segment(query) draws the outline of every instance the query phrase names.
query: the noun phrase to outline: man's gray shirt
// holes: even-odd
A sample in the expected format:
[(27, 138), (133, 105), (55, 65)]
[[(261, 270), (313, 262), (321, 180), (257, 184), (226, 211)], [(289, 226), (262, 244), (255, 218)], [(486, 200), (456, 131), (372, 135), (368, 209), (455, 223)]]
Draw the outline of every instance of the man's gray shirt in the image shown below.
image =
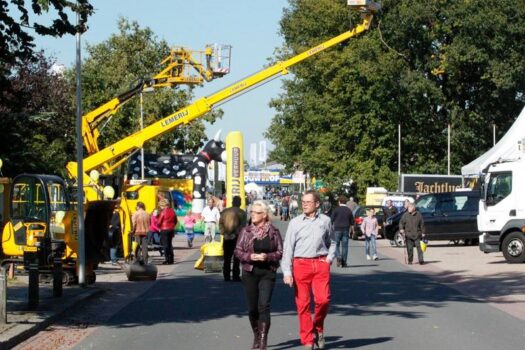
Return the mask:
[(335, 256), (335, 251), (336, 245), (331, 223), (331, 219), (327, 216), (323, 214), (318, 214), (313, 218), (309, 218), (302, 214), (291, 220), (286, 233), (283, 250), (283, 257), (281, 262), (281, 266), (284, 276), (292, 276), (292, 258), (313, 258), (326, 255), (329, 262), (333, 260)]

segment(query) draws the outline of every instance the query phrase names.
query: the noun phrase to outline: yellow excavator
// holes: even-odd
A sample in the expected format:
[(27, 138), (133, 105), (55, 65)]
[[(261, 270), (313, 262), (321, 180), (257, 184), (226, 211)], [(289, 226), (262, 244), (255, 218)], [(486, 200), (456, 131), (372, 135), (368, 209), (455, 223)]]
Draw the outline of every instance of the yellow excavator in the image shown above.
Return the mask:
[[(132, 134), (113, 144), (88, 156), (83, 160), (85, 195), (88, 202), (85, 219), (87, 267), (93, 266), (100, 261), (97, 257), (104, 248), (106, 240), (108, 222), (114, 203), (103, 199), (103, 193), (98, 184), (87, 175), (94, 170), (114, 169), (115, 165), (124, 162), (130, 154), (141, 148), (145, 143), (209, 112), (219, 104), (279, 74), (288, 74), (288, 68), (368, 30), (374, 15), (380, 8), (380, 4), (367, 0), (348, 0), (348, 4), (351, 9), (361, 12), (362, 22), (352, 29), (307, 50), (287, 60), (278, 62), (209, 96), (200, 98), (193, 103)], [(41, 256), (57, 254), (53, 248), (62, 253), (66, 260), (75, 258), (78, 238), (75, 228), (76, 222), (76, 214), (70, 203), (60, 206), (63, 201), (59, 195), (53, 196), (58, 190), (66, 187), (62, 179), (42, 175), (22, 175), (13, 180), (12, 210), (19, 207), (23, 208), (22, 214), (13, 216), (20, 219), (9, 221), (4, 228), (2, 246), (7, 255), (17, 252), (25, 257), (30, 254), (37, 255), (42, 252)], [(123, 200), (121, 204), (124, 217), (130, 217), (131, 211), (130, 205), (124, 201), (127, 196), (121, 196)], [(67, 167), (72, 178), (78, 178), (76, 163), (70, 163)], [(24, 188), (32, 188), (32, 196), (21, 196), (14, 192)], [(123, 235), (130, 234), (129, 220), (122, 227)], [(129, 254), (131, 248), (125, 244), (130, 240), (125, 236), (124, 246), (125, 254)], [(63, 235), (53, 233), (52, 225), (60, 228), (57, 232), (63, 230)], [(58, 242), (63, 242), (62, 248), (58, 248)], [(38, 191), (44, 192), (42, 196), (37, 195)]]

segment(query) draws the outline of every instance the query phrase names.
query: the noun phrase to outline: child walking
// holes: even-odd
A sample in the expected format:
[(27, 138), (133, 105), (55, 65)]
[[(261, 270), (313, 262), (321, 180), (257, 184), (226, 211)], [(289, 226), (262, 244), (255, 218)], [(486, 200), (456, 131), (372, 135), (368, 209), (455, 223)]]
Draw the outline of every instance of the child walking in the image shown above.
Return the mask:
[(184, 225), (185, 231), (187, 238), (187, 243), (189, 248), (191, 248), (193, 244), (194, 234), (194, 226), (196, 222), (196, 220), (194, 216), (190, 213), (185, 216), (184, 221)]
[(367, 260), (378, 260), (376, 248), (376, 240), (378, 233), (378, 223), (377, 219), (374, 215), (376, 211), (372, 208), (367, 210), (367, 217), (362, 220), (361, 229), (365, 236), (365, 252)]

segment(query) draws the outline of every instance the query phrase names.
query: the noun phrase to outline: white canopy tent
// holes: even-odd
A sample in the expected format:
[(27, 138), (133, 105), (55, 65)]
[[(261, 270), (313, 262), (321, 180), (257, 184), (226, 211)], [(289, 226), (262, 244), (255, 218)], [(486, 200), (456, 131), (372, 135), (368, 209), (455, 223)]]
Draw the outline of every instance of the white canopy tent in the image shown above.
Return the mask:
[(264, 189), (260, 186), (252, 182), (251, 183), (247, 183), (245, 186), (245, 191), (246, 193), (250, 193), (255, 192), (257, 199), (262, 199), (264, 194)]
[(482, 171), (491, 163), (501, 160), (516, 160), (522, 158), (525, 154), (525, 108), (524, 108), (514, 123), (504, 136), (495, 146), (470, 163), (462, 167), (461, 171), (463, 176), (468, 177), (472, 177), (481, 175)]

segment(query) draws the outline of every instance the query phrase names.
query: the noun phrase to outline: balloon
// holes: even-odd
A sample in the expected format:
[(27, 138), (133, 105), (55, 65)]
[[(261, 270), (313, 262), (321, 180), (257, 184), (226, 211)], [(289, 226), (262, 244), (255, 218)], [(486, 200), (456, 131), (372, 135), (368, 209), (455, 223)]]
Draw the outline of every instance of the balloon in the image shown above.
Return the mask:
[(65, 216), (65, 211), (57, 211), (55, 215), (55, 223), (57, 224), (61, 224)]
[(110, 186), (105, 186), (103, 190), (104, 198), (107, 199), (113, 199), (115, 194), (115, 190)]
[(97, 182), (99, 180), (100, 174), (97, 170), (92, 170), (89, 175), (90, 178), (95, 182)]
[(2, 168), (3, 164), (3, 162), (1, 158), (0, 160), (0, 170)]

